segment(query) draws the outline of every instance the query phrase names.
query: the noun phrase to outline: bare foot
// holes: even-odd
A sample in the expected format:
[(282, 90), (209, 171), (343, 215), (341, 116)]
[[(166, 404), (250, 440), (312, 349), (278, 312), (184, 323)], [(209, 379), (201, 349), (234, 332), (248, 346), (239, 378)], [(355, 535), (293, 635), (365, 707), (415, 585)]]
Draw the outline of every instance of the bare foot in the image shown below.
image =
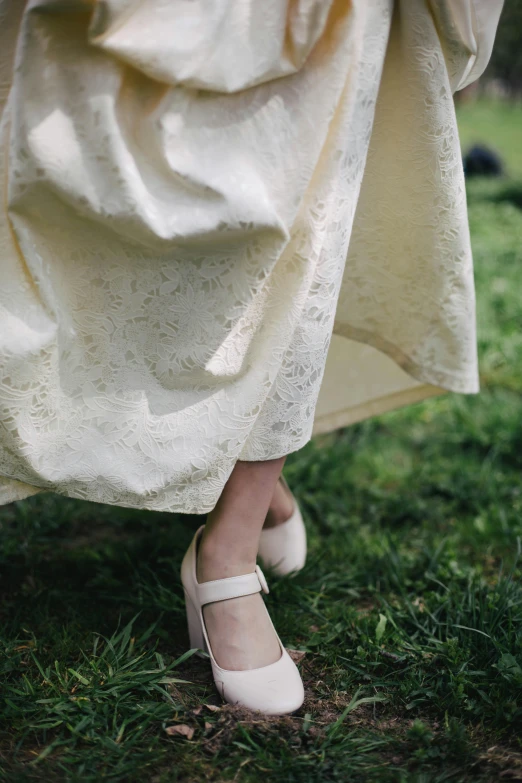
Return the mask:
[(279, 479), (276, 484), (274, 492), (266, 518), (263, 527), (265, 529), (271, 528), (286, 522), (292, 515), (294, 511), (294, 500), (283, 482)]
[[(263, 667), (280, 660), (281, 649), (260, 593), (254, 594), (208, 604), (203, 607), (203, 617), (213, 654), (219, 666), (228, 670), (245, 670)], [(225, 553), (221, 556), (216, 546), (207, 540), (199, 549), (197, 559), (197, 580), (201, 582), (249, 573), (255, 571), (255, 563), (232, 563), (230, 553)]]

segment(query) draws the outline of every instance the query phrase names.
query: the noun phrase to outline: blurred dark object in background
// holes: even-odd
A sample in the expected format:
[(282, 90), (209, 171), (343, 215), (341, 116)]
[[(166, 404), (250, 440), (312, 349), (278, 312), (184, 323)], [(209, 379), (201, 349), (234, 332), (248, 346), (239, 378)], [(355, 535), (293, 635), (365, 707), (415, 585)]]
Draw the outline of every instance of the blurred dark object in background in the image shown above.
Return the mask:
[(483, 144), (476, 144), (470, 148), (463, 158), (464, 172), (466, 177), (474, 177), (478, 176), (489, 177), (495, 177), (502, 176), (504, 169), (503, 163), (498, 154)]

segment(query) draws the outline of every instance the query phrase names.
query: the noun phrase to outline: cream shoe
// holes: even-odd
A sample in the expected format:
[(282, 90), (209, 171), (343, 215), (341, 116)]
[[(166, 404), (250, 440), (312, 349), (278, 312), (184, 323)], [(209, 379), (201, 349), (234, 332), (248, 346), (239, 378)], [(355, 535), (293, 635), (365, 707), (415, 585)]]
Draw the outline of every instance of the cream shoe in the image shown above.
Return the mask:
[(282, 473), (280, 479), (294, 500), (294, 510), (292, 516), (281, 524), (269, 528), (263, 529), (261, 533), (258, 554), (266, 568), (270, 567), (280, 576), (298, 572), (305, 564), (307, 552), (307, 541), (305, 527), (299, 507)]
[(291, 713), (302, 705), (304, 698), (303, 684), (297, 668), (284, 647), (271, 621), (281, 649), (281, 656), (278, 661), (260, 668), (245, 670), (225, 670), (218, 665), (212, 652), (203, 617), (202, 607), (206, 604), (260, 592), (269, 592), (265, 578), (258, 565), (253, 573), (238, 576), (198, 583), (196, 573), (197, 546), (205, 526), (201, 526), (196, 533), (182, 561), (181, 578), (185, 596), (188, 626), (191, 648), (199, 648), (209, 653), (214, 680), (218, 691), (225, 701), (269, 714), (276, 715)]

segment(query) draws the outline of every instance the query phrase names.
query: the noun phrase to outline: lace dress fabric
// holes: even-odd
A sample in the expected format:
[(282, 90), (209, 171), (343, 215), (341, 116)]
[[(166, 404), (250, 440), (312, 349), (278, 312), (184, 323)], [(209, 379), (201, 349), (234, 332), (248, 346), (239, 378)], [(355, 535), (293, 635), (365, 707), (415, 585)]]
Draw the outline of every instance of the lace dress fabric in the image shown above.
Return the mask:
[(0, 0), (0, 28), (6, 44), (0, 57), (0, 99), (5, 103), (0, 126), (0, 173), (6, 193), (0, 228), (0, 504), (45, 491), (121, 506), (204, 514), (213, 508), (237, 460), (268, 460), (298, 450), (315, 434), (433, 394), (478, 391), (473, 274), (462, 167), (451, 93), (486, 66), (496, 10), (482, 26), (488, 35), (473, 38), (448, 1), (436, 5), (385, 0), (218, 1), (212, 5), (176, 0), (71, 0), (66, 4), (53, 0)]

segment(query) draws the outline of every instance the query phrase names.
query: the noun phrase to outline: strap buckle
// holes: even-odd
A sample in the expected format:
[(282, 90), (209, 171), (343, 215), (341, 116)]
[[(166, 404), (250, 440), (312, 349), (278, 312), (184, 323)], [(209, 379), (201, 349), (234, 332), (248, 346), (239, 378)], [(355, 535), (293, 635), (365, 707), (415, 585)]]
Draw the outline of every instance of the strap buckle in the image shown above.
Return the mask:
[(262, 591), (266, 594), (268, 594), (269, 590), (267, 582), (265, 577), (259, 565), (256, 564), (255, 571), (258, 577), (261, 587)]

